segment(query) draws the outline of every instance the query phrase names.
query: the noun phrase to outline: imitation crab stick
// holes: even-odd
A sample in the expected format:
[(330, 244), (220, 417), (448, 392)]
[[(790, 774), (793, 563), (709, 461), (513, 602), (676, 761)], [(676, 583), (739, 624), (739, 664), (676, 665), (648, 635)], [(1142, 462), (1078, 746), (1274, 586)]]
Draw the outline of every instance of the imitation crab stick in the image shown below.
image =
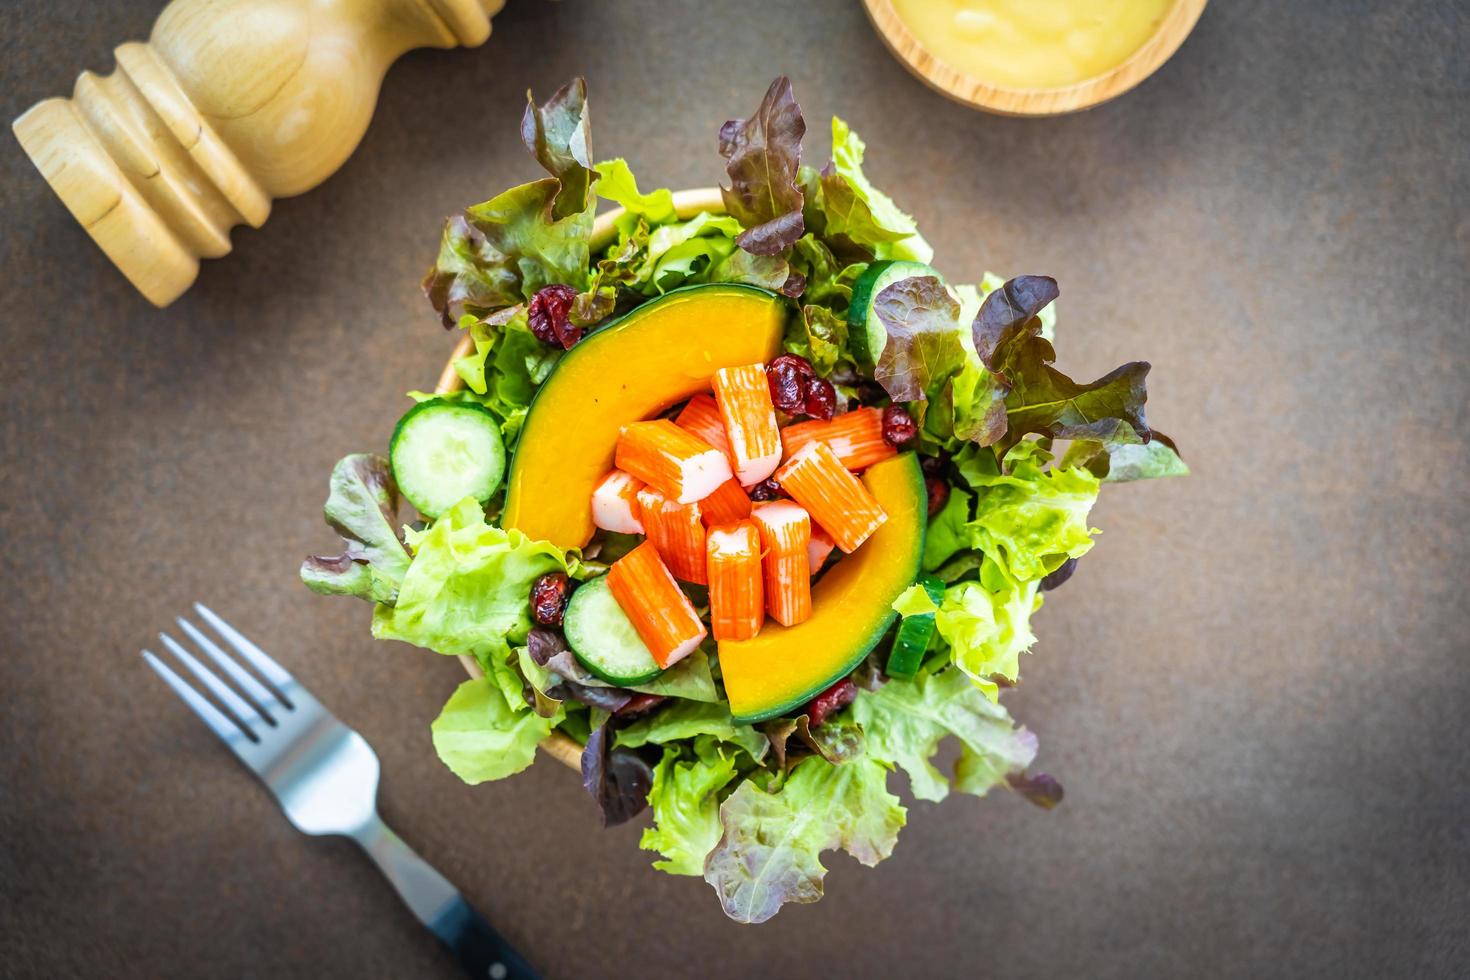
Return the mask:
[(709, 527), (734, 523), (750, 517), (752, 505), (749, 496), (736, 480), (732, 478), (703, 500), (699, 504), (705, 524)]
[(743, 520), (732, 524), (710, 528), (707, 540), (707, 565), (711, 630), (716, 640), (743, 640), (752, 638), (760, 631), (764, 618), (761, 534), (755, 521)]
[(820, 570), (836, 546), (831, 536), (819, 525), (812, 525), (808, 551), (810, 572), (814, 575)]
[(621, 470), (613, 470), (598, 483), (593, 492), (591, 500), (593, 523), (600, 529), (619, 533), (636, 534), (644, 533), (637, 496), (645, 484)]
[(843, 466), (830, 446), (823, 441), (807, 443), (776, 472), (775, 477), (783, 489), (809, 512), (811, 519), (825, 529), (844, 553), (852, 553), (887, 519), (887, 514), (859, 480)]
[(764, 552), (762, 567), (766, 607), (771, 616), (784, 626), (793, 626), (808, 619), (812, 612), (809, 556), (808, 549), (811, 532), (811, 523), (808, 513), (798, 504), (785, 500), (762, 503), (753, 509), (752, 518), (759, 528)]
[(706, 534), (700, 503), (680, 504), (650, 488), (644, 488), (638, 492), (638, 503), (643, 526), (648, 539), (676, 578), (698, 584), (706, 584)]
[(660, 668), (667, 668), (696, 649), (708, 633), (692, 604), (680, 588), (651, 541), (639, 546), (612, 565), (607, 576), (608, 588)]
[(691, 398), (675, 419), (675, 424), (724, 453), (731, 462), (732, 468), (735, 464), (723, 420), (714, 397), (708, 393), (702, 393)]
[(780, 431), (785, 455), (789, 458), (810, 442), (819, 440), (827, 442), (843, 465), (849, 470), (860, 471), (872, 464), (894, 456), (897, 451), (883, 439), (882, 411), (876, 408), (864, 407), (835, 417), (828, 421), (815, 420), (791, 425)]
[(775, 412), (763, 364), (718, 369), (713, 378), (714, 393), (727, 436), (736, 477), (743, 486), (750, 486), (769, 477), (780, 463), (782, 448)]
[(731, 466), (723, 453), (666, 419), (630, 423), (622, 427), (616, 447), (615, 465), (676, 502), (690, 504), (707, 496), (732, 477)]

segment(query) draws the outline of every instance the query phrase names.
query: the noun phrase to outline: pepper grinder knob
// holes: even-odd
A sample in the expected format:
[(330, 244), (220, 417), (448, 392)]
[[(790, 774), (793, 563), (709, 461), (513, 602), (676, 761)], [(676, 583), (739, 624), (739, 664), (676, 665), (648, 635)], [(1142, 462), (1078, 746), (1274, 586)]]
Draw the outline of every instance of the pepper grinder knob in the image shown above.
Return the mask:
[(154, 305), (165, 306), (182, 294), (197, 277), (200, 257), (220, 257), (230, 251), (229, 229), (244, 222), (258, 228), (268, 216), (272, 199), (308, 191), (334, 172), (356, 148), (369, 124), (383, 77), (393, 61), (412, 48), (478, 46), (490, 35), (490, 20), (505, 0), (173, 0), (161, 13), (147, 42), (128, 42), (115, 49), (116, 70), (106, 77), (83, 71), (70, 98), (50, 98), (32, 107), (12, 123), (20, 144), (65, 205), (120, 270)]

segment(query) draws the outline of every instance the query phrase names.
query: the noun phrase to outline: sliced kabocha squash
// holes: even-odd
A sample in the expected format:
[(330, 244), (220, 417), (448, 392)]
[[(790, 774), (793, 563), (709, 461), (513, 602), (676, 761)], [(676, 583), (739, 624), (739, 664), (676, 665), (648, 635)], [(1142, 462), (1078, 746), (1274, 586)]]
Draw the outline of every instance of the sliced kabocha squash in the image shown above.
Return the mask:
[(735, 284), (707, 284), (672, 291), (588, 335), (563, 357), (531, 405), (511, 463), (503, 524), (566, 549), (586, 545), (594, 531), (590, 502), (594, 490), (613, 466), (619, 432), (624, 425), (650, 419), (668, 407), (710, 389), (712, 375), (722, 368), (768, 361), (780, 353), (785, 312), (781, 299), (763, 290)]
[(758, 635), (748, 640), (719, 642), (718, 651), (725, 688), (735, 720), (745, 723), (769, 719), (793, 711), (854, 669), (880, 640), (896, 616), (891, 605), (919, 574), (927, 520), (927, 496), (918, 458), (911, 452), (869, 466), (861, 481), (889, 517), (855, 553), (846, 556), (813, 586), (810, 618), (790, 628), (768, 621)]

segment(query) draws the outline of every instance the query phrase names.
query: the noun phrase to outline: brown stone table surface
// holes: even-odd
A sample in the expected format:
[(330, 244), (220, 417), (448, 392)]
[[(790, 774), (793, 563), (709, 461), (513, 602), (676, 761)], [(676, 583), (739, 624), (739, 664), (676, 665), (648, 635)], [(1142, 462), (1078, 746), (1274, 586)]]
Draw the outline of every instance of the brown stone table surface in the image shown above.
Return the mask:
[[(483, 49), (412, 53), (391, 70), (368, 136), (337, 176), (304, 197), (284, 201), (169, 310), (152, 309), (111, 267), (38, 178), (12, 138), (0, 139), (0, 619), (0, 974), (29, 977), (452, 977), (457, 973), (349, 842), (305, 838), (143, 666), (137, 651), (198, 597), (254, 634), (378, 749), (386, 819), (468, 893), (548, 976), (1447, 976), (1465, 970), (1470, 902), (1470, 599), (1466, 586), (1470, 508), (1470, 9), (1460, 2), (1215, 0), (1176, 58), (1134, 93), (1089, 113), (1044, 121), (990, 118), (934, 96), (886, 54), (854, 0), (741, 3), (512, 0)], [(1041, 737), (1040, 763), (1067, 785), (1065, 805), (1043, 813), (1010, 794), (913, 805), (894, 858), (873, 871), (833, 854), (825, 899), (752, 930), (726, 922), (705, 883), (653, 873), (636, 824), (604, 832), (576, 777), (547, 759), (511, 781), (467, 788), (433, 758), (427, 726), (462, 675), (456, 661), (369, 639), (365, 604), (310, 595), (296, 580), (299, 557), (334, 543), (319, 517), (330, 465), (346, 451), (381, 450), (407, 390), (431, 384), (451, 344), (417, 290), (446, 214), (536, 172), (516, 137), (525, 92), (588, 76), (598, 155), (625, 155), (646, 185), (702, 186), (718, 179), (717, 124), (752, 109), (772, 76), (788, 71), (809, 120), (808, 159), (825, 159), (828, 115), (840, 113), (869, 141), (869, 174), (916, 215), (952, 278), (1036, 271), (1059, 279), (1061, 366), (1089, 378), (1135, 356), (1153, 361), (1149, 418), (1181, 443), (1193, 478), (1107, 489), (1093, 519), (1107, 533), (1035, 621), (1039, 640), (1009, 705)], [(148, 33), (158, 0), (10, 0), (0, 10), (0, 114), (9, 120), (38, 98), (68, 92), (79, 69), (110, 69), (112, 45)]]

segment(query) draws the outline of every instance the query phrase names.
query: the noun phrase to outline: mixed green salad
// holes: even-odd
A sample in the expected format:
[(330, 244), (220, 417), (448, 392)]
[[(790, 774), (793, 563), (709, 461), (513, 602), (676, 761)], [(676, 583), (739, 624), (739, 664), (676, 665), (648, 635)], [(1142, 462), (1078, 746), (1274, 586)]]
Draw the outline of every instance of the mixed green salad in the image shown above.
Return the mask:
[[(785, 77), (773, 82), (754, 114), (711, 133), (728, 165), (722, 212), (681, 213), (669, 189), (642, 191), (624, 159), (593, 160), (584, 81), (577, 79), (524, 113), (521, 138), (548, 174), (451, 217), (424, 291), (446, 327), (468, 333), (474, 348), (453, 364), (465, 388), (446, 396), (416, 392), (384, 455), (350, 454), (334, 467), (324, 516), (344, 541), (340, 555), (307, 558), (300, 575), (313, 591), (371, 600), (373, 635), (475, 660), (483, 675), (460, 684), (431, 728), (441, 761), (468, 783), (505, 778), (530, 766), (547, 737), (567, 737), (581, 747), (583, 781), (609, 825), (652, 810), (641, 844), (667, 873), (705, 877), (731, 918), (755, 923), (823, 893), (822, 852), (841, 848), (869, 866), (890, 855), (907, 814), (889, 779), (901, 770), (914, 799), (939, 802), (952, 790), (980, 796), (998, 785), (1048, 809), (1063, 798), (1058, 781), (1031, 769), (1038, 743), (1000, 704), (1034, 641), (1030, 618), (1094, 544), (1088, 514), (1103, 484), (1187, 473), (1173, 443), (1145, 422), (1147, 362), (1130, 362), (1090, 383), (1077, 383), (1054, 366), (1057, 284), (1046, 276), (944, 278), (913, 220), (863, 175), (864, 141), (834, 116), (831, 159), (818, 168), (801, 163), (805, 121)], [(830, 659), (839, 669), (810, 700), (732, 712), (719, 643), (708, 637), (674, 664), (627, 672), (645, 652), (605, 588), (607, 570), (638, 547), (638, 535), (601, 527), (587, 537), (526, 534), (535, 507), (565, 504), (556, 483), (528, 485), (516, 468), (580, 421), (548, 419), (551, 379), (593, 365), (614, 385), (628, 361), (592, 359), (596, 342), (650, 311), (725, 283), (758, 289), (780, 318), (770, 376), (782, 425), (867, 411), (919, 488), (910, 583), (869, 613), (877, 632), (834, 653), (809, 642), (794, 655)], [(822, 581), (860, 554), (813, 558), (812, 605), (822, 605)], [(592, 243), (599, 198), (621, 207), (610, 244)], [(698, 615), (709, 621), (710, 594), (687, 580), (679, 586)], [(744, 489), (753, 501), (784, 500), (780, 482), (768, 478)], [(959, 759), (949, 774), (932, 764), (941, 741), (957, 738)], [(671, 419), (689, 396), (659, 409)]]

